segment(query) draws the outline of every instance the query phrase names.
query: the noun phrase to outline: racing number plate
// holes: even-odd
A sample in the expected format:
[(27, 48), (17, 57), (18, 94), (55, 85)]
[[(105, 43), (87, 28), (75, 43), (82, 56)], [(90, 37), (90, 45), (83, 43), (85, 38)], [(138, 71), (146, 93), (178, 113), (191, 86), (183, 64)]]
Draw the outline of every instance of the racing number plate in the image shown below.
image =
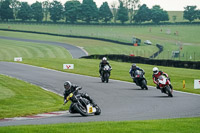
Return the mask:
[(93, 107), (89, 107), (89, 113), (93, 113)]

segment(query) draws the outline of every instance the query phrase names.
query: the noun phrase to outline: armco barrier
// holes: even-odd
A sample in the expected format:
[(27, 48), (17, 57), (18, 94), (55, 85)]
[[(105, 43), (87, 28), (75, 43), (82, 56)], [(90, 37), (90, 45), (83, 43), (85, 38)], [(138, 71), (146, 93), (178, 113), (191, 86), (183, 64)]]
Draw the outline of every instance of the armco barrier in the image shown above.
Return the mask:
[(158, 51), (148, 58), (154, 58), (158, 56), (163, 50), (163, 46), (158, 44), (155, 45), (158, 47), (159, 51)]
[(125, 55), (118, 55), (113, 54), (109, 55), (92, 55), (83, 57), (81, 58), (94, 59), (103, 59), (101, 58), (106, 57), (110, 60), (125, 62), (136, 63), (148, 64), (153, 65), (166, 66), (182, 68), (199, 69), (200, 69), (200, 62), (198, 61), (199, 62), (184, 61), (168, 60), (158, 60), (152, 59), (141, 57), (137, 57)]

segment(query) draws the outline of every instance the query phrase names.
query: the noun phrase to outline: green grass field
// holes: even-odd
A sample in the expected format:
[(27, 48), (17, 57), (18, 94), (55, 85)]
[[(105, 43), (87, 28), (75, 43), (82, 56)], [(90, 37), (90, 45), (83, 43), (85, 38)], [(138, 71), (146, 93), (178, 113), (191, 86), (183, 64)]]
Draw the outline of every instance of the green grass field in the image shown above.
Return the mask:
[(36, 86), (17, 79), (2, 75), (0, 75), (0, 119), (4, 118), (20, 116), (25, 116), (30, 115), (47, 112), (61, 110), (68, 109), (67, 105), (65, 108), (62, 105), (63, 101), (62, 97), (50, 92), (48, 92)]
[[(127, 42), (131, 42), (133, 36), (141, 39), (142, 43), (146, 40), (152, 41), (154, 45), (156, 44), (160, 44), (164, 46), (164, 52), (156, 58), (161, 59), (172, 59), (172, 51), (176, 51), (180, 49), (180, 45), (182, 47), (180, 59), (183, 60), (189, 60), (193, 61), (196, 60), (200, 60), (200, 52), (199, 54), (200, 46), (200, 37), (199, 39), (200, 34), (199, 29), (200, 31), (200, 25), (175, 25), (167, 26), (169, 25), (153, 26), (110, 26), (80, 25), (76, 25), (54, 24), (31, 24), (21, 23), (17, 24), (7, 23), (1, 23), (0, 28), (7, 28), (20, 30), (35, 31), (43, 32), (60, 34), (67, 35), (71, 35), (86, 36), (104, 38), (110, 39)], [(97, 51), (93, 47), (91, 51), (88, 47), (88, 51), (92, 54)], [(147, 47), (148, 50), (150, 48), (152, 52), (155, 49), (152, 47)], [(170, 34), (165, 33), (170, 30)], [(133, 53), (137, 55), (137, 51)], [(178, 35), (175, 35), (176, 32), (178, 32)], [(131, 52), (127, 52), (128, 54)], [(105, 52), (109, 53), (108, 51)], [(110, 43), (105, 43), (108, 44)]]
[(136, 121), (132, 121), (112, 122), (99, 122), (79, 123), (59, 124), (46, 125), (20, 126), (0, 127), (0, 132), (19, 133), (29, 133), (33, 132), (42, 133), (72, 133), (80, 133), (78, 132), (85, 133), (136, 133), (199, 133), (200, 128), (199, 124), (200, 122), (200, 118), (183, 118), (181, 119), (174, 119), (156, 120)]

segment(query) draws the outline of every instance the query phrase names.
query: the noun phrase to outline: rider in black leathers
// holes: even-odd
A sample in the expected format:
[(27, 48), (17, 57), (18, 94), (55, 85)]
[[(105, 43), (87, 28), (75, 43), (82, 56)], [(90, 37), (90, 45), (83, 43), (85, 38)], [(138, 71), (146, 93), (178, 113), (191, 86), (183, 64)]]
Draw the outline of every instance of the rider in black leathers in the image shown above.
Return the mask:
[(138, 80), (137, 80), (134, 78), (132, 77), (135, 77), (135, 75), (134, 75), (136, 70), (142, 71), (143, 73), (144, 74), (145, 74), (144, 70), (136, 66), (136, 64), (132, 64), (130, 69), (129, 72), (130, 75), (133, 79), (133, 81), (137, 84), (135, 85), (139, 85)]
[[(68, 102), (67, 101), (66, 99), (69, 94), (73, 92), (78, 88), (82, 88), (76, 85), (72, 85), (70, 81), (66, 81), (64, 84), (65, 91), (64, 92), (64, 103)], [(87, 93), (80, 93), (77, 91), (74, 95), (80, 94), (81, 96), (82, 97), (87, 99), (94, 105), (92, 106), (97, 106), (97, 105), (90, 97)], [(72, 103), (70, 106), (69, 112), (72, 113), (77, 113), (73, 110), (72, 106), (73, 107)]]
[[(110, 62), (108, 62), (106, 57), (103, 57), (103, 58), (99, 65), (99, 72), (100, 76), (101, 76), (103, 68), (105, 68), (103, 67), (107, 65), (111, 68), (109, 69), (112, 69), (111, 65), (108, 63)], [(109, 74), (110, 76), (110, 73)]]

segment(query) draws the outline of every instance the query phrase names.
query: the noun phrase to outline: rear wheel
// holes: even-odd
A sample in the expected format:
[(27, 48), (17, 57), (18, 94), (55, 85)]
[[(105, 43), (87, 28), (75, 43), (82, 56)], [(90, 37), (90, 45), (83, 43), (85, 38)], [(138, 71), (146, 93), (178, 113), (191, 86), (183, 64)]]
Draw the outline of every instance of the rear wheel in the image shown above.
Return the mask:
[(97, 106), (95, 107), (97, 111), (93, 114), (97, 115), (100, 115), (101, 114), (101, 110), (99, 106)]

